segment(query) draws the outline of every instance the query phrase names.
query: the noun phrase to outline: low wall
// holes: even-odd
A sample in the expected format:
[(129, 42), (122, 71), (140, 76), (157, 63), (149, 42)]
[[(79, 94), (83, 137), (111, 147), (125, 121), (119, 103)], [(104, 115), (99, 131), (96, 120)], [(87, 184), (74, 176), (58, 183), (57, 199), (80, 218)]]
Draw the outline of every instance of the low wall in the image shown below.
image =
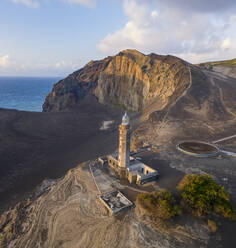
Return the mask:
[[(196, 157), (204, 158), (211, 157), (215, 157), (215, 156), (219, 155), (220, 151), (218, 147), (212, 144), (206, 142), (192, 141), (185, 141), (180, 143), (176, 146), (178, 150), (188, 155)], [(184, 143), (185, 142), (189, 142), (199, 144), (204, 144), (214, 148), (215, 150), (215, 152), (203, 153), (191, 152), (187, 150), (180, 147), (180, 145)]]

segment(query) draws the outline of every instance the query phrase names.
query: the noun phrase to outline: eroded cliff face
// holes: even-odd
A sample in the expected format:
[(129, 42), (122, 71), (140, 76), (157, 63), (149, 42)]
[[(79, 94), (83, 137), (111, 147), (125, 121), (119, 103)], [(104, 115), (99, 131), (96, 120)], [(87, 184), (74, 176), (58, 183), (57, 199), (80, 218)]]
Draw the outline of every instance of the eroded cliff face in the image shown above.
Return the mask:
[(188, 64), (180, 59), (172, 56), (160, 56), (155, 54), (145, 55), (135, 50), (126, 50), (121, 52), (117, 55), (112, 57), (108, 57), (103, 60), (88, 63), (85, 67), (75, 72), (56, 84), (51, 92), (47, 97), (42, 110), (46, 112), (53, 111), (59, 111), (67, 109), (76, 105), (87, 94), (92, 94), (96, 96), (99, 102), (105, 104), (118, 105), (130, 110), (137, 111), (141, 111), (147, 108), (152, 109), (153, 103), (155, 106), (153, 110), (159, 110), (163, 108), (172, 100), (180, 95), (189, 83), (189, 73)]
[(77, 104), (80, 100), (84, 98), (85, 95), (92, 91), (97, 84), (98, 78), (100, 74), (105, 68), (109, 62), (111, 58), (107, 58), (101, 61), (92, 61), (88, 63), (85, 67), (69, 75), (69, 76), (55, 84), (51, 92), (47, 96), (45, 101), (43, 105), (43, 112), (52, 112), (65, 110)]

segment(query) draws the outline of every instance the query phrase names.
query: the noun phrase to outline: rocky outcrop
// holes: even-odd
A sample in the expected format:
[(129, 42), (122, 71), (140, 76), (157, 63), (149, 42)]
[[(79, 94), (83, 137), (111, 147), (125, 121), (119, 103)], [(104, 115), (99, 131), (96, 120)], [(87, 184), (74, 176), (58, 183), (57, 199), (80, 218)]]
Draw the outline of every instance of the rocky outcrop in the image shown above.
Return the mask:
[(154, 54), (145, 55), (135, 50), (125, 50), (115, 56), (106, 58), (100, 61), (91, 61), (83, 68), (73, 73), (63, 80), (54, 85), (53, 91), (47, 96), (42, 110), (45, 112), (66, 110), (78, 104), (83, 97), (87, 94), (91, 94), (95, 95), (100, 103), (115, 105), (134, 111), (140, 111), (151, 106), (154, 102), (158, 102), (154, 110), (162, 109), (172, 99), (178, 97), (186, 87), (189, 82), (189, 76), (188, 63), (174, 56), (162, 56)]
[(52, 112), (64, 110), (69, 108), (75, 105), (82, 99), (83, 99), (86, 94), (93, 91), (97, 84), (98, 78), (101, 72), (105, 69), (111, 58), (107, 58), (101, 61), (92, 61), (88, 63), (85, 67), (71, 74), (66, 78), (60, 81), (54, 85), (53, 89), (47, 96), (45, 101), (43, 105), (43, 112)]

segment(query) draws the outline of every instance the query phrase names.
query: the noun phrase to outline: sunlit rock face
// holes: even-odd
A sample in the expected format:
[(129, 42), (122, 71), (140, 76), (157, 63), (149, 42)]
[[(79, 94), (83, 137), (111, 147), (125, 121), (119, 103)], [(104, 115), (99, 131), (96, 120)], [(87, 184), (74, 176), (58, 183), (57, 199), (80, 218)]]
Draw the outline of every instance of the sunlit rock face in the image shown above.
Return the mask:
[(164, 108), (171, 99), (178, 97), (189, 82), (189, 75), (188, 64), (180, 59), (173, 56), (162, 56), (154, 54), (145, 55), (135, 50), (125, 50), (115, 56), (106, 58), (100, 61), (91, 61), (83, 68), (73, 73), (63, 80), (54, 85), (53, 89), (46, 99), (42, 109), (46, 112), (55, 111), (61, 111), (72, 107), (79, 103), (82, 98), (87, 94), (91, 94), (95, 95), (100, 103), (115, 105), (134, 111), (142, 111), (154, 102), (156, 102), (157, 110)]

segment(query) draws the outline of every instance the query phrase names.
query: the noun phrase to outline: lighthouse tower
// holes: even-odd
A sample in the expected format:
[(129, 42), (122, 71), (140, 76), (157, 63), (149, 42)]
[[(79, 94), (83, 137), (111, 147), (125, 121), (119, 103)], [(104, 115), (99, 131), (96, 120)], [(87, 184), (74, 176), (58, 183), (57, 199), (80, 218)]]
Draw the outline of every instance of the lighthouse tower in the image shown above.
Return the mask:
[(122, 119), (122, 122), (119, 127), (119, 160), (118, 158), (119, 163), (120, 171), (123, 176), (125, 176), (127, 166), (128, 167), (129, 167), (130, 157), (130, 131), (129, 118), (127, 114), (126, 112)]

